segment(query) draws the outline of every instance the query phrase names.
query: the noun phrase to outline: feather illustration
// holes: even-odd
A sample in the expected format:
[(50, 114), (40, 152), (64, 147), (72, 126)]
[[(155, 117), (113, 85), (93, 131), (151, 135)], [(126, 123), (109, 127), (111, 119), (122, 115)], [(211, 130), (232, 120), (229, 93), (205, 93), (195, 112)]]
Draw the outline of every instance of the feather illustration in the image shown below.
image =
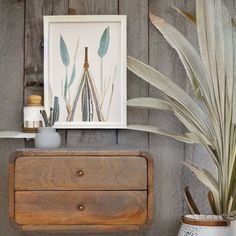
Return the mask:
[(100, 72), (101, 88), (101, 89), (102, 94), (104, 90), (103, 77), (103, 58), (106, 54), (107, 53), (110, 41), (110, 28), (111, 27), (107, 26), (102, 35), (100, 41), (99, 49), (98, 50), (98, 54), (101, 59), (100, 66)]
[(64, 96), (65, 100), (67, 100), (67, 96), (68, 84), (68, 77), (67, 66), (66, 68), (65, 77), (64, 90)]
[(65, 42), (62, 36), (60, 36), (60, 48), (61, 58), (63, 63), (65, 67), (69, 67), (68, 66), (70, 63), (70, 59), (67, 47)]
[(88, 53), (88, 49), (89, 48), (85, 47), (85, 52), (84, 67), (81, 79), (80, 80), (76, 94), (76, 96), (73, 102), (72, 111), (70, 116), (69, 121), (73, 121), (74, 119), (75, 113), (77, 109), (78, 102), (80, 98), (80, 96), (82, 96), (81, 100), (82, 112), (82, 120), (85, 121), (93, 121), (94, 115), (93, 106), (95, 106), (95, 110), (97, 115), (98, 121), (104, 121), (104, 118), (102, 112), (100, 108), (100, 104), (98, 98), (96, 86), (91, 76), (91, 72), (89, 70)]
[(107, 52), (109, 46), (110, 40), (110, 28), (108, 25), (107, 27), (104, 31), (101, 37), (100, 41), (100, 45), (98, 50), (98, 54), (101, 58), (105, 56)]

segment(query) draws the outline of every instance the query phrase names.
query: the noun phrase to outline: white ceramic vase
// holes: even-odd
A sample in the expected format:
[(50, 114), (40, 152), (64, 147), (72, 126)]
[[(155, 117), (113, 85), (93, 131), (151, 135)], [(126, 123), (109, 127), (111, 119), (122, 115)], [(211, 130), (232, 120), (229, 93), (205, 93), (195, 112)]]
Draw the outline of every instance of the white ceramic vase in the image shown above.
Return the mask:
[(236, 220), (232, 220), (231, 223), (231, 236), (236, 236)]
[(236, 234), (232, 234), (230, 223), (230, 222), (223, 219), (219, 216), (215, 216), (195, 215), (188, 215), (184, 217), (183, 216), (181, 227), (178, 236), (236, 236)]
[(36, 135), (34, 142), (35, 144), (35, 148), (40, 148), (49, 149), (56, 148), (60, 147), (61, 141), (60, 135), (57, 133), (55, 128), (49, 127), (41, 127), (43, 128), (38, 128), (38, 132)]

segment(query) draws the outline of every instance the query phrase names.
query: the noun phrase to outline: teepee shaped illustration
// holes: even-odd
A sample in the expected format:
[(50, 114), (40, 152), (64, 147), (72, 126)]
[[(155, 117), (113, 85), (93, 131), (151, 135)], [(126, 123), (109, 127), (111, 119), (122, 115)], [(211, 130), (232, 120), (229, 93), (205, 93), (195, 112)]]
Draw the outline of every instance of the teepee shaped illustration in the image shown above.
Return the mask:
[(75, 121), (75, 115), (78, 110), (78, 106), (79, 101), (81, 101), (81, 105), (82, 121), (90, 122), (94, 121), (94, 120), (97, 115), (97, 120), (101, 122), (104, 121), (104, 117), (101, 110), (101, 103), (100, 103), (97, 90), (96, 85), (92, 76), (91, 77), (91, 72), (89, 68), (88, 55), (88, 47), (85, 47), (85, 55), (83, 68), (82, 75), (79, 80), (78, 86), (76, 90), (77, 91), (75, 96), (70, 114), (68, 121), (73, 122), (71, 121)]

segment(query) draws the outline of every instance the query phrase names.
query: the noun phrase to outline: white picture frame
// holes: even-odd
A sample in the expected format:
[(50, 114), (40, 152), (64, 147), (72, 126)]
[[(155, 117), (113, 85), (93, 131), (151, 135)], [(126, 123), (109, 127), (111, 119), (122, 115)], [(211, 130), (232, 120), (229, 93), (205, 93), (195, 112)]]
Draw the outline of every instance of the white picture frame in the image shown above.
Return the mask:
[(74, 16), (44, 16), (44, 108), (49, 115), (50, 108), (54, 105), (55, 97), (58, 97), (58, 105), (60, 108), (60, 113), (58, 121), (53, 126), (59, 129), (113, 129), (126, 128), (127, 124), (127, 110), (126, 106), (127, 100), (126, 39), (126, 15), (76, 15)]

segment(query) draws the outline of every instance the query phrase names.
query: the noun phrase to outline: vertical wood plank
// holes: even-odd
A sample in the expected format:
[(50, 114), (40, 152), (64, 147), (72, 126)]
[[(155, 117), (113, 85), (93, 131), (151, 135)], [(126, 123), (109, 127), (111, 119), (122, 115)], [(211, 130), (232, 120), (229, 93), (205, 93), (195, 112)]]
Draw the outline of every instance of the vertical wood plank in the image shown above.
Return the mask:
[[(119, 14), (123, 15), (127, 15), (127, 51), (128, 55), (138, 59), (148, 64), (148, 47), (149, 49), (148, 42), (149, 35), (148, 27), (149, 29), (148, 20), (148, 7), (149, 5), (148, 0), (119, 0)], [(148, 138), (149, 134), (136, 131), (118, 130), (118, 144), (121, 146), (128, 146), (129, 148), (133, 148), (148, 149)], [(148, 84), (142, 80), (135, 77), (135, 75), (128, 71), (127, 76), (127, 91), (128, 99), (136, 97), (144, 97), (148, 96)], [(148, 110), (146, 109), (142, 110), (133, 108), (128, 108), (128, 124), (148, 124)], [(127, 235), (131, 236), (146, 235), (151, 235), (152, 229), (155, 224), (154, 223), (150, 229), (137, 232), (131, 232)]]
[[(24, 54), (24, 1), (16, 1), (12, 0), (6, 1), (1, 0), (0, 3), (0, 49), (1, 54), (0, 61), (0, 96), (1, 100), (0, 107), (0, 130), (15, 130), (22, 131), (22, 116), (23, 94), (23, 76)], [(19, 236), (23, 234), (16, 231), (9, 226), (8, 209), (8, 162), (10, 153), (16, 149), (14, 148), (23, 148), (24, 144), (23, 140), (1, 140), (0, 141), (0, 216), (0, 235), (9, 236)]]
[[(113, 146), (117, 144), (117, 130), (68, 130), (67, 135), (67, 146), (73, 148), (77, 147), (92, 148), (96, 147), (99, 148), (106, 147), (109, 145), (113, 145)], [(69, 0), (69, 8), (70, 14), (85, 15), (103, 15), (101, 14), (107, 15), (118, 14), (118, 1), (116, 0)]]
[(43, 95), (43, 15), (63, 15), (68, 13), (68, 0), (35, 0), (31, 1), (26, 1), (25, 24), (25, 84), (25, 100), (28, 95), (32, 94), (36, 94)]
[[(152, 235), (161, 235), (176, 236), (178, 231), (180, 218), (183, 212), (182, 209), (182, 197), (181, 172), (182, 166), (181, 162), (184, 158), (184, 144), (178, 142), (166, 137), (151, 134), (149, 146), (151, 152), (155, 158), (155, 179), (156, 183), (155, 194), (156, 204), (154, 220), (157, 226), (153, 229)], [(168, 44), (154, 26), (150, 22), (149, 49), (150, 47), (149, 56), (150, 65), (154, 67), (183, 87), (185, 86), (185, 75), (184, 70), (176, 53)], [(165, 19), (172, 24), (178, 27), (183, 32), (185, 28), (183, 18), (176, 14), (171, 7), (172, 5), (176, 5), (180, 7), (184, 6), (185, 1), (179, 0), (162, 0), (154, 1), (154, 0), (150, 2), (150, 11), (155, 14)], [(156, 125), (163, 128), (177, 132), (182, 133), (183, 127), (173, 115), (164, 112), (156, 111), (150, 111), (149, 120), (150, 125)], [(151, 86), (149, 92), (151, 97), (161, 97), (160, 92)]]
[(25, 103), (27, 97), (31, 94), (36, 94), (43, 95), (43, 22), (42, 11), (44, 4), (43, 0), (37, 1), (26, 1), (25, 24), (25, 73), (24, 77), (25, 89)]
[(73, 0), (69, 0), (69, 7), (72, 12), (73, 13), (77, 15), (114, 15), (118, 14), (118, 1), (116, 0)]
[(0, 95), (1, 99), (0, 108), (0, 130), (22, 130), (22, 124), (23, 84), (23, 75), (24, 41), (24, 3), (22, 2), (17, 3), (17, 1), (9, 0), (11, 1), (0, 1), (0, 33), (0, 50), (1, 54), (0, 61)]
[(24, 142), (21, 140), (11, 140), (13, 139), (6, 140), (2, 140), (1, 138), (0, 143), (0, 169), (1, 167), (0, 176), (0, 180), (1, 178), (0, 185), (0, 235), (9, 236), (23, 236), (23, 233), (13, 229), (9, 222), (8, 203), (8, 166), (9, 158), (10, 154), (18, 148), (24, 148)]
[[(61, 15), (68, 14), (68, 0), (26, 0), (25, 15), (26, 22), (25, 23), (25, 78), (24, 82), (25, 86), (25, 98), (31, 94), (36, 94), (43, 95), (43, 15)], [(62, 147), (66, 146), (66, 130), (59, 130), (62, 140)], [(33, 235), (42, 236), (48, 236), (51, 234), (38, 233)], [(57, 234), (59, 235), (64, 236), (67, 234)]]
[[(27, 97), (31, 94), (36, 94), (43, 95), (43, 15), (61, 15), (68, 14), (68, 0), (26, 0), (25, 23), (25, 79), (24, 81), (25, 87), (24, 91), (25, 95), (25, 102)], [(62, 140), (62, 147), (66, 146), (66, 130), (59, 130)]]
[[(128, 55), (138, 59), (148, 64), (148, 24), (148, 0), (119, 0), (119, 14), (123, 14), (127, 15), (127, 49)], [(120, 130), (118, 132), (118, 145), (128, 145), (132, 147), (148, 149), (148, 134), (134, 131)], [(141, 79), (137, 79), (135, 75), (128, 71), (127, 78), (127, 84), (128, 98), (140, 97), (144, 97), (148, 96), (148, 84)], [(148, 110), (143, 110), (132, 108), (128, 108), (128, 124), (148, 124)]]
[[(197, 146), (183, 145), (170, 139), (155, 135), (150, 135), (150, 144), (148, 140), (149, 134), (136, 132), (108, 130), (88, 130), (78, 131), (68, 131), (68, 147), (81, 146), (85, 148), (90, 148), (96, 146), (104, 147), (118, 143), (132, 148), (136, 147), (149, 148), (155, 159), (155, 215), (152, 227), (148, 230), (135, 233), (123, 233), (119, 235), (172, 236), (177, 234), (179, 218), (183, 214), (182, 207), (183, 198), (182, 193), (182, 185), (188, 184), (193, 189), (201, 209), (208, 211), (205, 195), (207, 191), (191, 173), (182, 166), (180, 161), (184, 159), (212, 169), (212, 165), (205, 157), (205, 151)], [(152, 65), (177, 82), (184, 88), (191, 91), (186, 76), (175, 52), (168, 45), (160, 34), (148, 22), (148, 0), (70, 0), (69, 5), (72, 14), (119, 14), (128, 14), (128, 54)], [(0, 66), (0, 97), (3, 102), (0, 105), (0, 129), (21, 130), (23, 95), (24, 30), (24, 1), (9, 0), (5, 1), (1, 0), (0, 5), (0, 16), (1, 22), (0, 47), (1, 51)], [(43, 78), (43, 57), (42, 14), (68, 14), (68, 0), (26, 0), (25, 49), (25, 96), (32, 93), (42, 94)], [(7, 167), (9, 154), (17, 148), (24, 148), (24, 143), (20, 140), (0, 140), (0, 223), (0, 235), (9, 236), (22, 236), (27, 234), (16, 231), (9, 226), (7, 214)], [(190, 40), (197, 46), (193, 28), (181, 17), (176, 14), (169, 6), (174, 5), (194, 13), (195, 1), (183, 0), (150, 0), (150, 11), (166, 19), (187, 35)], [(183, 128), (173, 116), (159, 112), (134, 110), (129, 110), (129, 122), (148, 124), (148, 117), (151, 125), (160, 125), (166, 128), (181, 132)], [(128, 97), (148, 96), (148, 85), (141, 81), (136, 80), (133, 75), (129, 74), (128, 85)], [(236, 14), (235, 0), (224, 0), (232, 15)], [(154, 89), (150, 87), (150, 95), (157, 97), (161, 95)], [(46, 236), (51, 234), (38, 233), (32, 235)], [(148, 47), (148, 30), (150, 26), (149, 35), (150, 39)], [(62, 139), (66, 140), (65, 132)], [(65, 236), (70, 234), (56, 234)], [(187, 212), (185, 207), (183, 212)]]

